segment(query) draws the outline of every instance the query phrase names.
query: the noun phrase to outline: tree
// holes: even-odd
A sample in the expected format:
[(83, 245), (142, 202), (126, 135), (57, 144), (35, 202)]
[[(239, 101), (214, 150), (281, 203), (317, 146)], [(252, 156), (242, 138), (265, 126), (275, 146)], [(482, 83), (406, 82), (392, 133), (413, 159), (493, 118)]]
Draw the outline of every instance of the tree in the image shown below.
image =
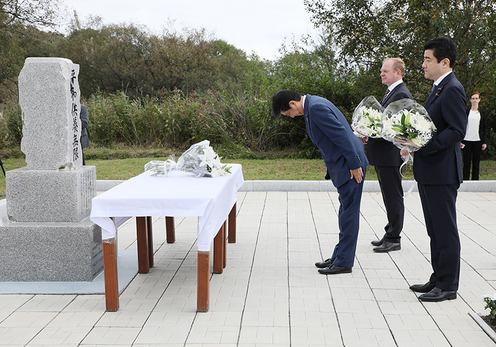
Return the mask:
[(176, 87), (187, 93), (231, 86), (238, 83), (237, 79), (247, 59), (245, 53), (223, 41), (210, 38), (204, 29), (194, 30), (188, 29), (181, 33), (167, 29), (162, 35), (151, 34), (146, 27), (125, 24), (113, 25), (102, 25), (98, 19), (92, 19), (87, 25), (74, 25), (71, 32), (60, 47), (62, 54), (80, 65), (80, 81), (82, 94), (87, 97), (98, 91), (110, 93), (123, 90), (128, 96), (137, 97), (155, 94), (159, 90), (173, 91)]
[(5, 30), (9, 28), (11, 24), (17, 23), (28, 24), (40, 27), (51, 27), (55, 25), (59, 14), (58, 9), (60, 0), (0, 0), (0, 30)]
[(387, 57), (399, 56), (405, 61), (407, 70), (405, 80), (415, 98), (422, 104), (428, 95), (432, 81), (425, 79), (422, 68), (423, 44), (434, 37), (443, 36), (451, 37), (457, 46), (457, 56), (454, 71), (465, 89), (467, 96), (473, 91), (480, 91), (484, 102), (480, 105), (487, 111), (490, 143), (486, 152), (496, 156), (496, 136), (494, 132), (496, 128), (496, 66), (496, 2), (492, 0), (441, 0), (435, 1), (411, 0), (305, 0), (308, 11), (312, 13), (312, 21), (325, 30), (327, 36), (340, 50), (341, 58), (358, 71), (360, 75), (358, 86), (363, 97), (381, 89), (379, 78), (373, 78), (378, 75), (382, 60)]
[(427, 85), (431, 83), (424, 79), (421, 67), (423, 52), (423, 44), (432, 38), (439, 36), (451, 37), (457, 45), (458, 54), (455, 69), (458, 78), (464, 86), (467, 92), (494, 84), (494, 79), (491, 74), (496, 56), (496, 3), (492, 0), (440, 0), (436, 1), (412, 0), (305, 0), (307, 8), (313, 15), (312, 22), (326, 29), (326, 33), (341, 49), (342, 57), (366, 71), (370, 71), (376, 74), (381, 61), (386, 57), (399, 56), (403, 58), (407, 67), (409, 84), (416, 96), (425, 98), (429, 90)]
[(27, 56), (50, 56), (53, 52), (58, 35), (40, 31), (39, 29), (44, 29), (53, 27), (58, 17), (58, 6), (59, 0), (39, 0), (35, 1), (23, 0), (0, 0), (0, 103), (16, 98), (17, 92), (16, 80)]

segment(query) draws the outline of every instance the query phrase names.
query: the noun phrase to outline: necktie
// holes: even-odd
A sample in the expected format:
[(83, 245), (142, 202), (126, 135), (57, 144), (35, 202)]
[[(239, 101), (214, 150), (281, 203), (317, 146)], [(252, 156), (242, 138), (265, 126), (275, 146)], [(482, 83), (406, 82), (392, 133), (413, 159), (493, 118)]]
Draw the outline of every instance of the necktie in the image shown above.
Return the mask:
[(436, 91), (437, 91), (437, 85), (434, 84), (431, 90), (431, 94)]
[(391, 92), (389, 91), (391, 90), (387, 89), (381, 103), (385, 103), (384, 102), (389, 94)]

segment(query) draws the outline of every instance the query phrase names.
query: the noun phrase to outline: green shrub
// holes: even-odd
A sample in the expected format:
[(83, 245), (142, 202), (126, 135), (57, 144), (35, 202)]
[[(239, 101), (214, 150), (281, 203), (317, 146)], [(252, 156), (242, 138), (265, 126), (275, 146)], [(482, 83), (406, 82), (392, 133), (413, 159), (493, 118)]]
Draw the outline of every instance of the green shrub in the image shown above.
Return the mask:
[(7, 148), (20, 145), (22, 137), (22, 113), (19, 104), (10, 104), (3, 109), (2, 116), (0, 119), (0, 148)]

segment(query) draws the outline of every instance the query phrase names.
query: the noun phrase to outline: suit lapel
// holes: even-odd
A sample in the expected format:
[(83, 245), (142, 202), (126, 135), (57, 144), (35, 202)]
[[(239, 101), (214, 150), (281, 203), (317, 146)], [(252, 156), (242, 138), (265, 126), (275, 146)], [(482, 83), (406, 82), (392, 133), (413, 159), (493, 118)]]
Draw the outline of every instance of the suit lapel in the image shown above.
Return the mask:
[(382, 100), (381, 105), (382, 106), (384, 106), (388, 104), (388, 100), (396, 93), (399, 88), (403, 83), (400, 83), (392, 89), (388, 95)]
[(443, 79), (436, 89), (431, 92), (425, 104), (424, 108), (428, 108), (442, 92), (445, 86), (454, 76), (453, 72), (452, 72)]
[(307, 94), (305, 97), (304, 106), (304, 116), (305, 122), (307, 129), (307, 131), (311, 139), (313, 139), (312, 132), (309, 115), (309, 111), (310, 95)]

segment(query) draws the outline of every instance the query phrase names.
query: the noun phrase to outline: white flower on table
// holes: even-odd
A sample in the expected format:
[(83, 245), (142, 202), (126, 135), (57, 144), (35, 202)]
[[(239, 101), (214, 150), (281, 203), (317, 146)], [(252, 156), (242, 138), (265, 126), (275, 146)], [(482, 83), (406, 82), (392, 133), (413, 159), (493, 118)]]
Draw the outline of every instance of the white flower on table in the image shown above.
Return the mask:
[(168, 176), (171, 171), (180, 171), (187, 172), (199, 177), (216, 177), (228, 174), (230, 174), (231, 166), (224, 165), (222, 164), (218, 155), (209, 144), (208, 139), (193, 145), (188, 150), (183, 153), (176, 163), (172, 155), (166, 162), (158, 161), (154, 161), (150, 162), (145, 165), (145, 171), (150, 171), (154, 172), (154, 175), (164, 176)]

